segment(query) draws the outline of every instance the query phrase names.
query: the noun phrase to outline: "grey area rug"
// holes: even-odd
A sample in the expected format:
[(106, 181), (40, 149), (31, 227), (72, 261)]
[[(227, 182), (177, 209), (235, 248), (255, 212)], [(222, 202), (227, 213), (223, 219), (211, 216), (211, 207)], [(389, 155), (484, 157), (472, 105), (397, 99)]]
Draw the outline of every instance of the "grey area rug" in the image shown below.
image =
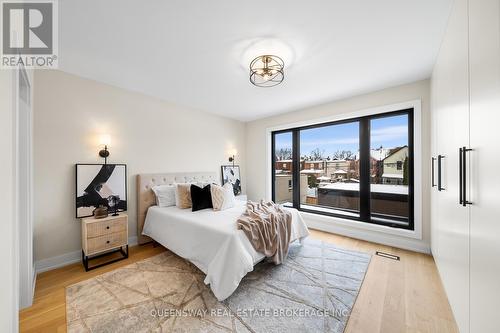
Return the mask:
[(243, 279), (234, 294), (223, 302), (219, 302), (203, 282), (205, 275), (193, 265), (169, 251), (68, 287), (66, 291), (66, 315), (68, 332), (288, 332), (343, 332), (364, 278), (371, 256), (367, 254), (338, 248), (331, 244), (309, 239), (303, 245), (291, 244), (288, 260), (279, 266), (264, 262), (256, 265), (254, 270)]

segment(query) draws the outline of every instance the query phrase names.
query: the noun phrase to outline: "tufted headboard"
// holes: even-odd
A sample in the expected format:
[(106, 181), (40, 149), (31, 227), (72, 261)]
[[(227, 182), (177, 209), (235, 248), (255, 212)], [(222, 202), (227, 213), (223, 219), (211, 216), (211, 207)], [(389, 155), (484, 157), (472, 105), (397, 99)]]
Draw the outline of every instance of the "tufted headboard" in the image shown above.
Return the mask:
[(142, 235), (143, 228), (148, 208), (156, 204), (155, 196), (151, 188), (157, 185), (165, 185), (177, 183), (207, 182), (220, 184), (217, 173), (215, 172), (194, 172), (190, 173), (169, 173), (147, 174), (137, 174), (137, 227), (138, 243), (143, 244), (151, 241), (150, 238)]

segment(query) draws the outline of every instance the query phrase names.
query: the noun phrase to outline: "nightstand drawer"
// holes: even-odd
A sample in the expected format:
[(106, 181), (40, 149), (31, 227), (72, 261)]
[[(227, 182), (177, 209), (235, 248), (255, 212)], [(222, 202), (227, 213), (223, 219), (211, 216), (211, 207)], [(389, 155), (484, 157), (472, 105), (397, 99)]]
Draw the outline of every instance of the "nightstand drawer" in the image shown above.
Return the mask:
[(97, 237), (105, 235), (110, 234), (121, 232), (127, 229), (127, 218), (118, 218), (113, 220), (106, 220), (90, 223), (86, 225), (87, 230), (86, 237), (89, 238)]
[(123, 232), (114, 233), (92, 238), (87, 239), (87, 244), (86, 255), (90, 255), (110, 249), (116, 248), (127, 244), (127, 231), (121, 231)]

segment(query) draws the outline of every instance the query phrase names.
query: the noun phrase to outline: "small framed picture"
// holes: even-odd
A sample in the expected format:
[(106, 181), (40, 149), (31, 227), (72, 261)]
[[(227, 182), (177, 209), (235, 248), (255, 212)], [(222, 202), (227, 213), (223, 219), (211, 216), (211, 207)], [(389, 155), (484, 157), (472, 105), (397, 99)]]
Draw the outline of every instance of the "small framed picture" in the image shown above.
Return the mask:
[(222, 185), (229, 182), (233, 187), (234, 194), (237, 195), (241, 194), (241, 184), (240, 169), (238, 165), (233, 166), (231, 165), (222, 165), (221, 168), (222, 181)]
[(80, 218), (92, 216), (95, 209), (101, 205), (107, 207), (112, 211), (127, 211), (127, 173), (125, 164), (76, 164), (76, 210), (75, 214), (76, 218)]

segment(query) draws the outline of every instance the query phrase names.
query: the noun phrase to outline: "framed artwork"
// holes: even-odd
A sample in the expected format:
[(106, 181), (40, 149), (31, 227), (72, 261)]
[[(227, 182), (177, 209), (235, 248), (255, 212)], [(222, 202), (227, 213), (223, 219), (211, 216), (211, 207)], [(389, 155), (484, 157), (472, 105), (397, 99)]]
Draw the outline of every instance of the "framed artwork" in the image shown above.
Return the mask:
[(110, 210), (127, 211), (127, 173), (125, 164), (76, 164), (76, 210), (75, 214), (76, 218), (80, 218), (93, 216), (93, 210), (101, 205), (107, 206)]
[(231, 165), (223, 165), (222, 167), (221, 165), (222, 185), (223, 185), (228, 182), (232, 184), (233, 188), (234, 194), (237, 195), (241, 194), (241, 186), (240, 169), (238, 165), (233, 166)]

